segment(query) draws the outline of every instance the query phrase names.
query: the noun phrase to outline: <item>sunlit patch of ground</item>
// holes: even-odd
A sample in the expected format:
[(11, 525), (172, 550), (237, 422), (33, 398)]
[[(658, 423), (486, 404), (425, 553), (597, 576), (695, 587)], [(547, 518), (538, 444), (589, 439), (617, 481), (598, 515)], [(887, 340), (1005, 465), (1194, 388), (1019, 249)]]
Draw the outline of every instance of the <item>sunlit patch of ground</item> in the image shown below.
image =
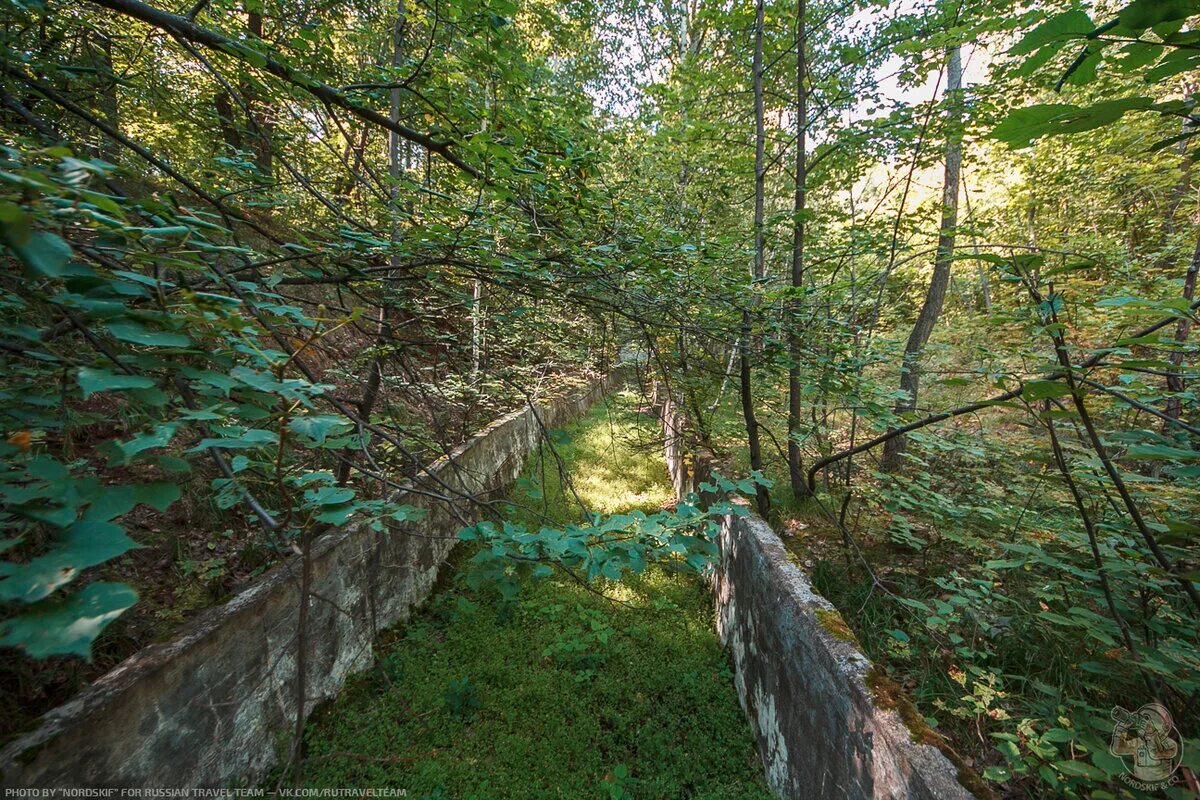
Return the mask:
[[(620, 584), (596, 584), (613, 602), (563, 576), (527, 583), (517, 599), (504, 603), (457, 585), (437, 593), (416, 620), (382, 637), (380, 666), (352, 683), (338, 700), (321, 711), (308, 726), (306, 783), (315, 787), (396, 787), (412, 798), (644, 798), (769, 799), (748, 726), (737, 702), (728, 661), (714, 636), (707, 593), (697, 578), (654, 570)], [(587, 419), (569, 429), (557, 449), (578, 499), (595, 512), (655, 511), (672, 500), (652, 420), (637, 415), (632, 396), (598, 405)], [(559, 477), (556, 458), (546, 451), (533, 461), (513, 499), (526, 508), (512, 517), (530, 524), (579, 521), (579, 503)]]

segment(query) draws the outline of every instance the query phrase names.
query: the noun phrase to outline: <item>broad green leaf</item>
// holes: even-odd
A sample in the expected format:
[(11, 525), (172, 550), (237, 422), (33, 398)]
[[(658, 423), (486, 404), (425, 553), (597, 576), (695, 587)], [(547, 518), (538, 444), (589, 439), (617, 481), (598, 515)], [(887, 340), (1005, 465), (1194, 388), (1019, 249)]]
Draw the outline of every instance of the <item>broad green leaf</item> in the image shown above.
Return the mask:
[(136, 322), (127, 320), (118, 322), (110, 322), (105, 325), (110, 334), (121, 341), (148, 346), (173, 347), (188, 347), (191, 343), (189, 338), (182, 334), (164, 331), (156, 331)]
[(99, 496), (89, 507), (83, 519), (98, 521), (108, 521), (129, 512), (137, 503), (135, 487), (131, 485), (114, 485), (104, 487)]
[(1189, 460), (1200, 459), (1200, 452), (1193, 450), (1165, 445), (1145, 444), (1136, 444), (1130, 446), (1126, 452), (1126, 457), (1136, 459), (1156, 459)]
[(1092, 760), (1094, 764), (1109, 775), (1119, 775), (1125, 773), (1127, 769), (1123, 761), (1105, 750), (1098, 750), (1092, 753)]
[(990, 135), (997, 140), (1004, 142), (1017, 149), (1029, 146), (1033, 140), (1047, 134), (1051, 128), (1051, 122), (1078, 108), (1068, 104), (1042, 104), (1017, 109), (1009, 113), (992, 131)]
[(307, 490), (304, 495), (306, 501), (312, 504), (326, 506), (347, 503), (355, 497), (355, 490), (343, 487), (326, 486), (318, 489)]
[(1002, 766), (992, 765), (987, 767), (983, 770), (982, 777), (993, 782), (1003, 782), (1009, 780), (1012, 776), (1011, 769)]
[(78, 372), (78, 380), (85, 400), (94, 394), (104, 392), (151, 388), (155, 386), (155, 381), (150, 377), (118, 373), (114, 373), (104, 369), (81, 367)]
[(9, 241), (8, 244), (32, 272), (45, 278), (58, 278), (64, 275), (72, 254), (70, 246), (58, 235), (46, 232), (34, 232), (24, 241)]
[(153, 431), (137, 436), (130, 440), (115, 445), (121, 456), (120, 461), (127, 462), (146, 450), (165, 447), (169, 444), (180, 426), (180, 422), (168, 422), (156, 426)]
[(1052, 45), (1052, 51), (1058, 50), (1068, 41), (1084, 37), (1096, 27), (1085, 12), (1075, 9), (1051, 17), (1029, 33), (1016, 45), (1008, 51), (1013, 55), (1025, 55), (1048, 45)]
[(1067, 104), (1045, 104), (1031, 106), (1015, 110), (993, 129), (991, 136), (1017, 149), (1029, 146), (1033, 140), (1045, 136), (1085, 132), (1115, 122), (1129, 111), (1149, 109), (1154, 103), (1151, 97), (1135, 96), (1100, 102), (1084, 107)]
[(1070, 393), (1070, 388), (1064, 380), (1032, 380), (1025, 385), (1025, 389), (1021, 393), (1022, 397), (1031, 402), (1053, 397), (1067, 397)]
[(1183, 20), (1200, 13), (1200, 0), (1134, 0), (1118, 12), (1118, 20), (1122, 29), (1138, 33), (1166, 22)]
[(311, 414), (293, 418), (289, 423), (289, 427), (295, 432), (314, 440), (318, 444), (323, 444), (330, 433), (352, 427), (353, 423), (349, 422), (346, 418), (339, 415), (318, 415)]
[(261, 447), (278, 443), (278, 435), (273, 431), (261, 429), (250, 429), (236, 437), (210, 438), (203, 439), (187, 452), (194, 452), (212, 447), (224, 449), (240, 449)]
[(15, 617), (0, 622), (0, 645), (23, 649), (31, 658), (42, 659), (56, 655), (77, 655), (91, 661), (91, 644), (106, 626), (137, 602), (138, 594), (130, 587), (122, 583), (95, 582), (69, 597), (47, 600), (31, 606)]
[(136, 502), (151, 506), (161, 512), (165, 512), (181, 495), (180, 487), (176, 484), (165, 481), (158, 481), (150, 483), (134, 486)]
[(346, 523), (354, 513), (362, 508), (362, 504), (353, 502), (335, 506), (325, 506), (321, 512), (317, 513), (314, 517), (315, 521), (340, 527)]
[(126, 536), (123, 527), (107, 521), (81, 520), (65, 530), (50, 552), (32, 559), (27, 563), (0, 562), (0, 599), (30, 603), (45, 598), (56, 589), (72, 581), (85, 569), (105, 562), (139, 546)]

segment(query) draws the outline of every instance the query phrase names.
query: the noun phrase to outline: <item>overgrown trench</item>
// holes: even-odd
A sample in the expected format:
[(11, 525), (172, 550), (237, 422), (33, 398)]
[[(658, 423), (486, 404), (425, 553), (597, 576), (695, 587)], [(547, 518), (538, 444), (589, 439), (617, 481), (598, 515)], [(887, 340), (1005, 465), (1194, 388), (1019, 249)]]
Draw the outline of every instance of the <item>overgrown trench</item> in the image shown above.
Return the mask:
[[(708, 800), (769, 797), (750, 730), (738, 705), (728, 660), (713, 631), (711, 605), (704, 585), (696, 576), (655, 569), (619, 583), (604, 580), (586, 587), (563, 575), (523, 582), (518, 596), (506, 600), (486, 589), (470, 590), (465, 579), (472, 553), (461, 545), (451, 573), (420, 614), (382, 637), (378, 667), (348, 685), (340, 697), (313, 717), (306, 729), (306, 782), (313, 787), (371, 786), (404, 789), (408, 798), (704, 798)], [(609, 398), (558, 438), (555, 448), (575, 493), (593, 512), (656, 511), (672, 499), (654, 418), (638, 409), (637, 400), (627, 393)], [(561, 477), (557, 460), (545, 450), (533, 457), (510, 497), (516, 506), (510, 519), (532, 525), (579, 521), (580, 507)]]

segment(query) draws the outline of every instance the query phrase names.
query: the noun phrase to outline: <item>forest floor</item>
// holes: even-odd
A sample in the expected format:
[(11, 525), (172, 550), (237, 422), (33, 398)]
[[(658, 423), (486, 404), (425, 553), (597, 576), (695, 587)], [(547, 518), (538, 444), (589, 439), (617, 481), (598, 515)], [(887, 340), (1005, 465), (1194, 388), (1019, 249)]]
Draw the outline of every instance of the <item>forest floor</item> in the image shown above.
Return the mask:
[[(306, 783), (313, 787), (368, 785), (403, 788), (414, 798), (707, 798), (769, 798), (751, 733), (736, 699), (729, 662), (712, 629), (712, 610), (705, 586), (694, 576), (652, 569), (637, 578), (582, 586), (563, 574), (526, 583), (511, 601), (468, 589), (463, 579), (471, 554), (460, 547), (454, 573), (415, 619), (383, 635), (379, 667), (351, 683), (339, 698), (315, 714), (306, 731)], [(672, 501), (654, 419), (640, 412), (631, 393), (598, 404), (587, 418), (568, 428), (555, 447), (577, 495), (593, 512), (656, 511)], [(579, 521), (579, 507), (547, 452), (533, 458), (510, 498), (518, 507), (510, 519), (532, 524)]]

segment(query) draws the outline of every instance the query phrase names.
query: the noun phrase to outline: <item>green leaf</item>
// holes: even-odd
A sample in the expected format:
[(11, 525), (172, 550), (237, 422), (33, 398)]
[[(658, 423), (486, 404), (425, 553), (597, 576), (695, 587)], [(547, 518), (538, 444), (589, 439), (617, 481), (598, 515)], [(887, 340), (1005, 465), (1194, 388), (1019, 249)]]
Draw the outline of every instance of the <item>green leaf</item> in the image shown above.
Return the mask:
[(8, 244), (32, 272), (45, 278), (57, 278), (63, 276), (72, 254), (70, 246), (58, 235), (46, 232), (35, 232), (23, 241), (9, 240)]
[(1058, 743), (1070, 741), (1075, 737), (1072, 731), (1062, 728), (1053, 728), (1046, 731), (1041, 737), (1044, 741)]
[(41, 659), (56, 655), (78, 655), (91, 661), (91, 644), (106, 626), (137, 602), (139, 596), (130, 586), (121, 583), (95, 582), (70, 597), (45, 601), (29, 607), (24, 613), (0, 623), (0, 645), (19, 648), (31, 657)]
[(396, 521), (417, 521), (425, 518), (428, 512), (424, 509), (408, 505), (400, 505), (391, 512), (389, 517)]
[(1091, 765), (1081, 761), (1075, 761), (1066, 760), (1054, 762), (1054, 766), (1062, 773), (1070, 776), (1088, 778), (1094, 780), (1103, 780), (1107, 777), (1104, 772)]
[(119, 340), (135, 344), (150, 346), (173, 347), (187, 347), (192, 343), (187, 336), (177, 333), (153, 330), (133, 321), (107, 322), (105, 326), (112, 335)]
[[(137, 436), (131, 440), (115, 445), (122, 457), (116, 460), (126, 463), (146, 450), (165, 447), (169, 444), (181, 423), (173, 421), (156, 426), (154, 430), (148, 433)], [(189, 471), (189, 467), (178, 471)]]
[(94, 394), (103, 392), (150, 388), (155, 386), (155, 381), (151, 378), (143, 376), (113, 373), (103, 369), (81, 367), (78, 372), (78, 380), (85, 400)]
[(1136, 444), (1130, 446), (1126, 452), (1127, 458), (1140, 459), (1156, 459), (1189, 460), (1200, 459), (1200, 452), (1188, 449), (1164, 445), (1144, 444)]
[(147, 484), (135, 486), (135, 495), (138, 502), (152, 507), (161, 512), (165, 512), (181, 495), (180, 487), (173, 483), (165, 481), (158, 481)]
[(305, 499), (311, 504), (324, 506), (331, 505), (338, 505), (349, 502), (356, 495), (353, 489), (342, 487), (325, 486), (314, 490), (307, 490), (304, 495)]
[(315, 521), (340, 527), (346, 523), (355, 512), (363, 508), (363, 504), (359, 503), (347, 503), (337, 506), (325, 506), (322, 511), (314, 516)]
[(313, 440), (318, 444), (323, 444), (330, 433), (342, 429), (352, 427), (352, 423), (340, 415), (310, 415), (294, 417), (289, 423), (289, 428), (295, 432)]
[(987, 767), (983, 770), (982, 777), (987, 780), (995, 782), (1003, 782), (1009, 780), (1012, 776), (1011, 770), (1006, 767), (993, 765)]
[(1084, 37), (1094, 29), (1095, 25), (1085, 12), (1078, 10), (1071, 10), (1050, 18), (1029, 33), (1016, 45), (1008, 51), (1013, 55), (1026, 55), (1047, 45), (1053, 45), (1052, 52), (1058, 50), (1070, 40)]
[(991, 132), (991, 137), (1006, 143), (1015, 149), (1029, 146), (1033, 140), (1047, 134), (1053, 121), (1078, 108), (1069, 104), (1040, 104), (1017, 109), (1009, 113)]
[(278, 435), (272, 431), (261, 429), (248, 429), (238, 437), (218, 438), (205, 438), (187, 452), (193, 452), (213, 447), (225, 449), (239, 449), (254, 448), (278, 443)]
[(131, 485), (104, 486), (99, 498), (90, 505), (83, 519), (98, 521), (109, 521), (130, 511), (136, 504), (135, 487)]
[(1134, 0), (1117, 13), (1121, 28), (1137, 33), (1166, 22), (1181, 21), (1200, 12), (1200, 0)]
[(1098, 749), (1092, 755), (1092, 760), (1094, 764), (1105, 772), (1110, 775), (1119, 775), (1125, 773), (1127, 769), (1123, 761), (1105, 750)]
[(72, 581), (85, 569), (105, 562), (139, 546), (126, 536), (123, 527), (107, 521), (81, 520), (65, 530), (55, 549), (24, 564), (0, 562), (0, 599), (30, 603), (43, 599), (60, 587)]
[(1066, 104), (1045, 104), (1031, 106), (1015, 110), (993, 129), (991, 136), (1017, 149), (1029, 146), (1033, 140), (1045, 136), (1085, 132), (1115, 122), (1130, 110), (1145, 110), (1151, 108), (1153, 100), (1142, 95), (1099, 102), (1090, 106), (1082, 107)]
[(1071, 395), (1071, 388), (1064, 381), (1036, 380), (1024, 384), (1022, 396), (1029, 402), (1045, 399), (1062, 397)]

